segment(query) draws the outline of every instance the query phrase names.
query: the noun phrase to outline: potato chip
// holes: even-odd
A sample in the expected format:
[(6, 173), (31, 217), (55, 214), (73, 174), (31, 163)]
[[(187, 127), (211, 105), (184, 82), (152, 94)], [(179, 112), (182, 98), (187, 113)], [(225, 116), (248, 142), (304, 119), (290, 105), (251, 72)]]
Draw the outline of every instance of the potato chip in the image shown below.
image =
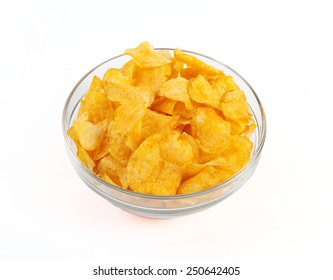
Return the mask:
[(119, 69), (115, 68), (109, 68), (105, 73), (102, 80), (106, 82), (106, 84), (129, 84), (129, 78), (125, 76), (123, 72)]
[(183, 175), (183, 179), (182, 182), (183, 182), (196, 175), (208, 166), (212, 166), (215, 167), (217, 173), (218, 172), (227, 173), (231, 176), (235, 173), (232, 168), (229, 161), (225, 157), (221, 156), (217, 158), (215, 158), (212, 160), (202, 164), (198, 163), (188, 164)]
[(159, 143), (160, 147), (161, 157), (166, 161), (172, 162), (179, 165), (179, 169), (185, 169), (186, 164), (194, 162), (197, 156), (196, 151), (198, 150), (194, 150), (187, 136), (181, 136), (180, 132), (174, 130), (169, 133), (163, 135), (163, 140)]
[(184, 63), (180, 61), (174, 59), (172, 63), (172, 71), (170, 77), (171, 78), (175, 78), (181, 76), (181, 71), (182, 71), (184, 67)]
[(185, 168), (183, 174), (182, 178), (182, 182), (184, 182), (193, 177), (203, 170), (205, 167), (204, 165), (196, 163), (188, 163)]
[(78, 152), (77, 150), (77, 155), (78, 157), (85, 166), (92, 172), (93, 172), (96, 165), (92, 158), (90, 156), (88, 152), (82, 147), (78, 144), (77, 146)]
[(154, 98), (153, 93), (149, 90), (145, 88), (140, 88), (127, 84), (111, 84), (107, 86), (106, 90), (108, 99), (113, 102), (117, 102), (121, 104), (129, 104), (133, 102), (141, 102), (145, 104), (148, 106), (152, 103)]
[(100, 178), (109, 183), (115, 186), (118, 186), (121, 187), (111, 179), (108, 175), (104, 174), (97, 173), (96, 175)]
[(205, 190), (206, 189), (215, 186), (229, 178), (231, 176), (230, 172), (223, 170), (221, 170), (215, 167), (211, 166), (206, 166), (204, 169), (194, 176), (182, 183), (178, 189), (177, 193), (180, 194), (184, 194), (196, 192)]
[(107, 133), (108, 143), (108, 150), (110, 155), (118, 161), (121, 165), (126, 166), (129, 159), (132, 154), (132, 150), (126, 145), (125, 140), (124, 142), (125, 137), (119, 133), (114, 129), (115, 125), (115, 121), (111, 121), (109, 124)]
[(146, 104), (147, 107), (153, 102), (154, 98), (154, 94), (150, 90), (146, 88), (142, 88), (131, 85), (124, 75), (123, 75), (121, 71), (116, 69), (108, 69), (107, 75), (103, 75), (106, 82), (105, 89), (108, 99), (112, 102), (116, 102), (122, 104), (130, 104), (133, 102), (140, 102)]
[(120, 70), (123, 75), (127, 81), (131, 84), (133, 84), (133, 79), (135, 68), (135, 63), (133, 59), (131, 59), (123, 65), (123, 66)]
[(201, 75), (198, 75), (197, 77), (190, 80), (189, 95), (191, 99), (199, 103), (207, 104), (208, 105), (215, 108), (220, 108), (220, 104), (222, 95), (217, 91), (213, 89), (209, 82)]
[(236, 84), (231, 76), (221, 76), (217, 78), (212, 80), (211, 82), (212, 86), (215, 90), (219, 91), (222, 97), (224, 94), (225, 93), (234, 90), (239, 90), (239, 88), (237, 84)]
[(90, 90), (81, 101), (81, 105), (78, 114), (79, 117), (84, 114), (88, 115), (86, 120), (91, 122), (95, 124), (100, 122), (104, 120), (110, 120), (113, 116), (114, 108), (113, 104), (109, 101), (104, 92), (98, 91)]
[(157, 94), (157, 95), (165, 97), (172, 100), (177, 101), (183, 102), (187, 110), (188, 109), (192, 109), (193, 107), (190, 100), (188, 92), (189, 85), (189, 81), (181, 77), (177, 77), (169, 80), (162, 84)]
[(167, 195), (186, 194), (205, 190), (220, 184), (234, 175), (250, 161), (253, 145), (249, 138), (256, 128), (246, 97), (231, 76), (227, 76), (221, 71), (191, 55), (178, 49), (174, 50), (174, 58), (168, 50), (156, 50), (147, 42), (143, 42), (138, 47), (124, 51), (132, 57), (120, 68), (109, 68), (101, 78), (93, 77), (89, 90), (81, 101), (77, 117), (67, 133), (77, 146), (77, 155), (83, 164), (100, 178), (113, 185), (139, 193), (163, 196)]
[(177, 115), (184, 119), (191, 119), (193, 116), (195, 112), (195, 109), (189, 110), (184, 106), (186, 105), (182, 102), (176, 102), (175, 106), (174, 104), (173, 113), (171, 114), (176, 115)]
[(73, 124), (67, 132), (67, 134), (75, 143), (77, 146), (79, 143), (79, 141), (75, 126)]
[(149, 107), (153, 110), (171, 115), (175, 114), (174, 113), (174, 108), (177, 102), (177, 101), (162, 97), (159, 97), (157, 96), (154, 101), (158, 100), (155, 104), (155, 102)]
[(240, 169), (244, 167), (246, 163), (250, 160), (251, 154), (253, 148), (253, 144), (248, 137), (244, 136), (234, 135), (230, 138), (228, 149), (224, 152), (224, 157), (226, 158), (228, 163), (233, 169), (234, 173), (239, 171)]
[(132, 56), (135, 62), (138, 66), (146, 68), (155, 67), (161, 66), (166, 64), (171, 63), (171, 60), (163, 55), (163, 54), (156, 52), (155, 51), (151, 44), (147, 42), (142, 42), (137, 48), (131, 49), (127, 49), (124, 53), (129, 55)]
[(129, 105), (120, 105), (115, 111), (114, 124), (113, 129), (117, 132), (122, 135), (126, 135), (131, 131), (138, 121), (139, 121), (143, 118), (146, 113), (146, 108), (145, 104), (137, 102), (134, 102)]
[(249, 137), (254, 133), (257, 127), (257, 125), (253, 122), (251, 122), (251, 124), (250, 122), (242, 132), (242, 135)]
[(170, 53), (169, 51), (165, 50), (158, 50), (157, 53), (160, 54), (171, 61), (173, 60), (173, 58)]
[(234, 102), (222, 103), (221, 105), (221, 109), (223, 113), (226, 118), (235, 121), (241, 121), (246, 123), (252, 119), (251, 112), (250, 114), (249, 108), (246, 102), (232, 101)]
[(119, 176), (120, 184), (121, 182), (121, 187), (125, 189), (128, 189), (127, 176), (127, 168), (122, 166), (123, 167), (120, 167), (117, 171)]
[(170, 131), (176, 127), (179, 119), (179, 117), (175, 116), (170, 116), (161, 114), (148, 109), (145, 115), (142, 120), (142, 135), (143, 139), (145, 139), (152, 135), (156, 133), (160, 133), (164, 131)]
[(200, 150), (205, 153), (218, 155), (222, 153), (228, 146), (230, 135), (231, 125), (220, 116), (211, 108), (207, 107), (202, 108), (197, 108), (196, 112), (192, 120), (192, 132), (193, 136), (197, 139)]
[(135, 85), (141, 88), (145, 88), (150, 90), (154, 95), (154, 97), (160, 88), (169, 77), (171, 73), (171, 65), (167, 64), (162, 66), (144, 69), (140, 69), (140, 74), (137, 74), (136, 79), (136, 83)]
[(108, 153), (108, 139), (106, 136), (103, 141), (91, 154), (92, 154), (92, 158), (95, 162), (101, 159), (107, 155)]
[(105, 138), (106, 133), (107, 129), (107, 124), (106, 120), (104, 121), (94, 125), (93, 123), (86, 121), (83, 122), (79, 121), (75, 122), (74, 124), (79, 142), (82, 147), (83, 148), (88, 151), (90, 151), (94, 150), (99, 147)]
[[(193, 155), (192, 162), (195, 163), (199, 162), (199, 148), (198, 144), (194, 138), (189, 134), (185, 132), (183, 132), (179, 137), (179, 139), (187, 142), (191, 147), (191, 148)], [(186, 163), (189, 163), (189, 161), (186, 161)]]
[(212, 66), (208, 65), (194, 56), (189, 54), (184, 53), (183, 51), (179, 49), (175, 49), (174, 51), (174, 55), (177, 60), (182, 62), (186, 64), (189, 68), (191, 68), (201, 74), (207, 78), (208, 77), (215, 77), (224, 76), (224, 73), (220, 70), (217, 69)]
[(210, 82), (212, 89), (218, 93), (221, 98), (221, 100), (227, 91), (228, 91), (227, 86), (225, 82), (225, 77), (220, 77), (211, 81)]
[(185, 69), (181, 69), (180, 72), (181, 77), (182, 77), (189, 80), (193, 78), (195, 78), (201, 73), (197, 70), (192, 69), (194, 68), (183, 68)]
[(144, 141), (133, 153), (127, 165), (127, 175), (126, 177), (129, 188), (136, 192), (158, 195), (175, 195), (183, 174), (177, 164), (166, 161), (162, 158), (160, 150), (160, 144), (164, 137), (164, 134), (155, 134)]
[(226, 119), (230, 121), (232, 128), (232, 133), (242, 133), (246, 128), (252, 121), (252, 115), (243, 92), (239, 90), (233, 90), (226, 93), (223, 97), (221, 105), (221, 110)]
[(90, 85), (89, 92), (92, 91), (103, 93), (105, 94), (103, 86), (103, 82), (96, 76), (94, 76)]
[(222, 102), (226, 103), (238, 101), (241, 102), (246, 102), (246, 98), (244, 94), (241, 90), (237, 89), (233, 89), (231, 90), (227, 90), (227, 93), (223, 96), (222, 101)]
[(99, 161), (97, 169), (99, 174), (108, 176), (116, 185), (121, 186), (120, 180), (119, 179), (118, 170), (119, 170), (121, 166), (118, 161), (109, 155), (107, 156), (106, 156)]

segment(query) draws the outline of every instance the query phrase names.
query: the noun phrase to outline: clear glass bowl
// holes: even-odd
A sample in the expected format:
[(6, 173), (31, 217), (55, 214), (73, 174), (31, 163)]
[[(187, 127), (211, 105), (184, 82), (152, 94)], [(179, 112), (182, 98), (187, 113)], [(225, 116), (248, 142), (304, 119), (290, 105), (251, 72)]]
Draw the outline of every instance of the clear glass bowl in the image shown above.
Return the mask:
[[(83, 165), (76, 154), (77, 150), (73, 141), (68, 137), (66, 133), (76, 118), (81, 98), (87, 93), (89, 86), (94, 75), (102, 77), (109, 68), (119, 68), (131, 58), (122, 54), (106, 61), (97, 66), (86, 74), (76, 85), (70, 94), (64, 107), (62, 123), (67, 152), (72, 163), (76, 171), (80, 177), (92, 190), (116, 206), (124, 210), (137, 215), (152, 218), (172, 218), (194, 213), (203, 210), (216, 204), (228, 197), (240, 188), (252, 175), (258, 164), (262, 149), (264, 144), (266, 132), (266, 122), (264, 110), (258, 97), (250, 85), (235, 71), (226, 65), (218, 61), (207, 56), (188, 51), (185, 52), (195, 56), (208, 64), (224, 71), (227, 75), (231, 75), (239, 86), (244, 92), (246, 96), (257, 124), (257, 128), (251, 138), (254, 144), (251, 159), (246, 166), (231, 178), (223, 183), (209, 189), (199, 192), (185, 195), (167, 196), (158, 196), (142, 194), (123, 189), (108, 183), (96, 176)], [(156, 50), (167, 50), (173, 53), (173, 49), (163, 48), (159, 48)]]

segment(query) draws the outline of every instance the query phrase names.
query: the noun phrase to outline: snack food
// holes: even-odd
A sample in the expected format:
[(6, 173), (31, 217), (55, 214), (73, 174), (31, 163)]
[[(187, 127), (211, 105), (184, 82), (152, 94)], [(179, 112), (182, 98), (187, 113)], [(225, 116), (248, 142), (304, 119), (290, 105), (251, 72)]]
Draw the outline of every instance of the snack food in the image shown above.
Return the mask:
[(102, 78), (94, 77), (89, 90), (82, 100), (78, 115), (68, 133), (77, 146), (79, 158), (91, 171), (104, 180), (114, 185), (137, 192), (155, 195), (167, 195), (186, 194), (203, 190), (221, 183), (239, 171), (250, 159), (253, 145), (249, 138), (256, 126), (244, 94), (230, 76), (226, 76), (223, 72), (178, 49), (174, 50), (174, 58), (168, 51), (156, 51), (147, 41), (135, 48), (124, 51), (132, 57), (121, 69), (110, 68)]

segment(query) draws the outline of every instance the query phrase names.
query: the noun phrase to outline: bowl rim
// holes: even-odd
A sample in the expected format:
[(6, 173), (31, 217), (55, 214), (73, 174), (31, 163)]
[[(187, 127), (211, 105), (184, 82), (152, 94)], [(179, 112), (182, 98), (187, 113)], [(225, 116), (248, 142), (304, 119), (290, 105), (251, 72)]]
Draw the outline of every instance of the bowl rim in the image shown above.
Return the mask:
[[(183, 52), (206, 58), (219, 64), (228, 69), (235, 74), (246, 84), (253, 94), (261, 112), (262, 120), (261, 135), (259, 132), (258, 144), (257, 148), (248, 163), (240, 170), (226, 181), (213, 187), (197, 192), (186, 194), (180, 194), (164, 196), (160, 195), (143, 194), (122, 188), (111, 184), (98, 177), (92, 172), (80, 161), (70, 144), (71, 139), (68, 135), (65, 127), (67, 111), (68, 106), (76, 90), (85, 79), (94, 71), (101, 66), (113, 60), (127, 56), (126, 54), (121, 54), (108, 59), (94, 67), (81, 78), (74, 87), (67, 98), (62, 113), (62, 129), (66, 144), (66, 148), (70, 151), (73, 158), (80, 167), (82, 169), (92, 178), (102, 184), (116, 191), (122, 192), (127, 195), (148, 199), (165, 200), (176, 200), (196, 197), (208, 194), (229, 185), (229, 183), (237, 179), (248, 170), (260, 155), (265, 142), (267, 130), (265, 111), (258, 96), (250, 84), (236, 71), (224, 63), (218, 60), (202, 54), (193, 51), (189, 51), (181, 49)], [(174, 51), (176, 48), (154, 48), (156, 51), (161, 50)], [(233, 191), (233, 189), (223, 194), (223, 196), (229, 195), (228, 193)], [(110, 196), (103, 192), (106, 196)]]

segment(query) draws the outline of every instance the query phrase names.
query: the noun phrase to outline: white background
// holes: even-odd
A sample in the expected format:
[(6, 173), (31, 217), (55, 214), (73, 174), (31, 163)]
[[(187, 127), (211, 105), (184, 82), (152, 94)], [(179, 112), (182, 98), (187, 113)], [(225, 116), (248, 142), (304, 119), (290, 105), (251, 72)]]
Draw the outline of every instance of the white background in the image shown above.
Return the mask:
[[(26, 275), (28, 280), (38, 276), (38, 264), (47, 262), (49, 267), (58, 262), (86, 262), (89, 268), (83, 275), (91, 276), (90, 264), (150, 264), (151, 260), (161, 264), (165, 262), (193, 264), (206, 261), (220, 264), (243, 265), (243, 275), (248, 273), (247, 279), (258, 278), (267, 267), (273, 268), (266, 280), (279, 276), (302, 275), (304, 280), (314, 274), (333, 275), (326, 265), (333, 263), (333, 192), (332, 159), (333, 102), (332, 77), (333, 72), (332, 11), (331, 1), (145, 1), (121, 1), (1, 1), (0, 18), (0, 124), (0, 273), (8, 279)], [(260, 163), (255, 173), (242, 189), (218, 205), (198, 214), (171, 220), (153, 220), (137, 217), (122, 211), (92, 192), (77, 176), (66, 154), (61, 127), (62, 109), (69, 92), (85, 73), (99, 63), (137, 45), (146, 39), (156, 47), (177, 47), (202, 53), (222, 61), (240, 73), (258, 93), (267, 114), (268, 132)], [(71, 266), (60, 265), (59, 273), (66, 280), (64, 271), (71, 274)]]

